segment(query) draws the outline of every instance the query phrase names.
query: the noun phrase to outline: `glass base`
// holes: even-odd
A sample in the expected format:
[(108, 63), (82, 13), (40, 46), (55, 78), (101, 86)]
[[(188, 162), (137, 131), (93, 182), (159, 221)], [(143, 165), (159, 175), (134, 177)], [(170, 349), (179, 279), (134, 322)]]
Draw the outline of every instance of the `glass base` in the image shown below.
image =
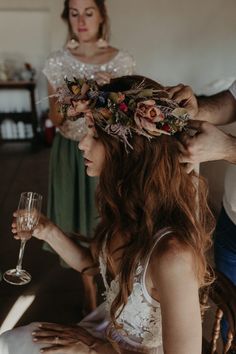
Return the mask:
[(3, 276), (4, 280), (9, 283), (15, 285), (24, 285), (30, 282), (31, 280), (31, 276), (27, 271), (23, 270), (12, 269), (7, 271), (6, 271)]

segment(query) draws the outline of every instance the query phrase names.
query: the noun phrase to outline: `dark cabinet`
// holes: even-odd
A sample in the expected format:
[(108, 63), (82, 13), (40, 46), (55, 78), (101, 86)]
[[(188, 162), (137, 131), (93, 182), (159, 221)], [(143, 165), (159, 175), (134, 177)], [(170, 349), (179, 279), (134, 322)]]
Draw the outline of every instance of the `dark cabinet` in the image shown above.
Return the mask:
[[(27, 111), (19, 112), (1, 112), (1, 106), (0, 109), (0, 123), (1, 127), (5, 120), (8, 119), (15, 123), (17, 129), (22, 131), (17, 131), (14, 137), (10, 138), (5, 137), (1, 135), (1, 141), (32, 141), (36, 137), (37, 133), (37, 125), (38, 125), (36, 108), (35, 101), (35, 82), (31, 81), (0, 81), (0, 90), (21, 90), (25, 90), (28, 92), (30, 100), (30, 106)], [(26, 128), (32, 128), (29, 135)], [(16, 123), (19, 123), (20, 121), (20, 125)], [(9, 91), (9, 95), (11, 92)]]

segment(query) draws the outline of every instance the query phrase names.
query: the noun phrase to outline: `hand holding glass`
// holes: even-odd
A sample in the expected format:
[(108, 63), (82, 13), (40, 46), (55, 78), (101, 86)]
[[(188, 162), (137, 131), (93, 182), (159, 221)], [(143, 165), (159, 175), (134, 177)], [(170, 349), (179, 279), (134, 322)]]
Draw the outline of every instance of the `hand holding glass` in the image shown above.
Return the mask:
[(29, 283), (31, 280), (31, 275), (26, 271), (22, 269), (22, 263), (24, 252), (26, 242), (32, 237), (33, 230), (38, 223), (40, 215), (41, 208), (42, 202), (42, 197), (40, 194), (32, 192), (23, 192), (21, 194), (17, 212), (16, 221), (17, 235), (21, 240), (21, 244), (19, 254), (18, 262), (16, 268), (9, 270), (4, 273), (4, 280), (11, 284), (18, 285), (23, 285)]

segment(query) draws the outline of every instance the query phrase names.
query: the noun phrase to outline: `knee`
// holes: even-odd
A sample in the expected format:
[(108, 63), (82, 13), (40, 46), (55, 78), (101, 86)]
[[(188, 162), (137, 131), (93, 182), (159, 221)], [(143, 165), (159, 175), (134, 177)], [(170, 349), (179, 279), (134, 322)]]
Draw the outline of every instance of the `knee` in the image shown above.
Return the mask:
[(9, 353), (8, 346), (8, 335), (10, 331), (7, 331), (3, 333), (0, 336), (0, 353), (3, 354), (7, 354)]
[(8, 330), (4, 332), (0, 335), (0, 354), (10, 354), (11, 352), (10, 348), (14, 347), (13, 348), (17, 347), (18, 342), (20, 346), (20, 343), (26, 339), (31, 338), (31, 335), (32, 331), (33, 331), (39, 327), (39, 322), (32, 322), (32, 323), (26, 326), (22, 327), (18, 327), (11, 330)]

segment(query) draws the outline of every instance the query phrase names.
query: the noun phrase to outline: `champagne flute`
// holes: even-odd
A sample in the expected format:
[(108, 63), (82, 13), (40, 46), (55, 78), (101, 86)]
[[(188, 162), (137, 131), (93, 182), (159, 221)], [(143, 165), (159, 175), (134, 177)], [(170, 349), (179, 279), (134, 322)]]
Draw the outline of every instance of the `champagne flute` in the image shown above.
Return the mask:
[(24, 252), (26, 242), (32, 237), (32, 233), (39, 220), (42, 202), (42, 197), (40, 194), (32, 192), (22, 192), (20, 198), (17, 213), (16, 220), (16, 224), (17, 234), (21, 240), (21, 242), (18, 261), (15, 269), (11, 269), (5, 272), (3, 276), (4, 280), (9, 283), (15, 285), (23, 285), (29, 283), (31, 280), (31, 276), (26, 270), (22, 269), (22, 263)]

